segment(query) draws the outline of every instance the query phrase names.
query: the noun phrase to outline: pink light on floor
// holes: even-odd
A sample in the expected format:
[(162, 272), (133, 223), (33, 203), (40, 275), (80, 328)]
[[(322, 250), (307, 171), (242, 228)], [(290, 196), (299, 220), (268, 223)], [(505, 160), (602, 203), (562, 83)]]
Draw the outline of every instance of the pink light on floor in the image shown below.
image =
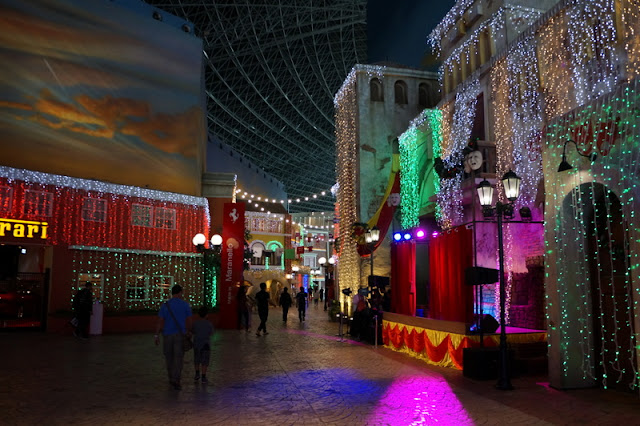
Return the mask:
[(446, 381), (440, 377), (413, 377), (409, 376), (399, 378), (393, 382), (382, 396), (365, 424), (414, 425), (429, 425), (433, 424), (452, 425), (473, 425), (472, 420)]

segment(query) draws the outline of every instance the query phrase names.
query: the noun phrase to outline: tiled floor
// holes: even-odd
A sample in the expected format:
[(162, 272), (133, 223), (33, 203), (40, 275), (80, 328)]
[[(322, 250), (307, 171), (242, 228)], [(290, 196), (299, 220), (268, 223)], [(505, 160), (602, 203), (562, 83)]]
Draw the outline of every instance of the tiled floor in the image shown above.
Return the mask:
[(161, 351), (150, 334), (106, 335), (80, 341), (68, 336), (30, 332), (0, 332), (0, 424), (19, 425), (90, 425), (154, 425), (172, 424), (205, 425), (210, 424), (233, 425), (399, 425), (438, 424), (442, 425), (585, 424), (626, 426), (640, 423), (640, 396), (598, 390), (558, 391), (545, 386), (545, 378), (513, 378), (514, 391), (496, 391), (493, 381), (474, 381), (463, 377), (460, 371), (430, 366), (397, 352), (336, 338), (337, 324), (328, 322), (324, 311), (311, 307), (304, 324), (299, 323), (294, 312), (290, 312), (288, 327), (283, 326), (279, 309), (272, 309), (268, 325), (270, 335), (261, 337), (242, 331), (220, 331), (215, 336), (208, 385), (193, 383), (192, 351), (187, 354), (181, 392), (168, 387)]

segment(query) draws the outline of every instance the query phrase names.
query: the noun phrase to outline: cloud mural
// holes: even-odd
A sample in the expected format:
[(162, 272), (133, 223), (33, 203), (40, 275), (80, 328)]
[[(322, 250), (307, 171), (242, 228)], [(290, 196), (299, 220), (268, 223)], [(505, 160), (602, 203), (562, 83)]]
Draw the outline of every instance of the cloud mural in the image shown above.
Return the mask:
[(29, 1), (7, 0), (0, 7), (0, 63), (4, 63), (0, 70), (0, 164), (9, 166), (191, 194), (198, 193), (201, 173), (199, 155), (206, 140), (202, 78), (202, 45), (200, 40), (169, 25), (152, 19), (150, 13), (143, 15), (108, 1), (42, 0)]

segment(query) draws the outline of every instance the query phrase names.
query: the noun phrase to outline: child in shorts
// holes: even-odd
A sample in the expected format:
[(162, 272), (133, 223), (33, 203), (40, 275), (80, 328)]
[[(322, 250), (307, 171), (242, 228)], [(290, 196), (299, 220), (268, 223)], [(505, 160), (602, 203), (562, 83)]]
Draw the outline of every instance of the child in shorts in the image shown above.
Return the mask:
[(206, 374), (210, 359), (210, 354), (211, 348), (210, 343), (210, 339), (213, 333), (213, 325), (207, 318), (208, 309), (203, 305), (198, 312), (199, 318), (193, 322), (193, 332), (194, 354), (195, 381), (200, 381), (204, 384), (209, 383)]

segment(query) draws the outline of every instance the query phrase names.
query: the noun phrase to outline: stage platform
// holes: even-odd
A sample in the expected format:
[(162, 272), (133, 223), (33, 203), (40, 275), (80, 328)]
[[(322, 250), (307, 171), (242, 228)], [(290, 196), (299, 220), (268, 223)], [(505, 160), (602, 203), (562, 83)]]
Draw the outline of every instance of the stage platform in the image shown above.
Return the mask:
[[(405, 353), (431, 364), (463, 370), (463, 349), (481, 347), (480, 334), (470, 332), (470, 324), (409, 316), (385, 312), (383, 317), (382, 326), (383, 341), (385, 346), (397, 351)], [(534, 330), (515, 327), (506, 327), (508, 345), (539, 344), (547, 341), (547, 332), (543, 330)], [(483, 334), (483, 347), (495, 347), (499, 346), (500, 328), (494, 333)]]

